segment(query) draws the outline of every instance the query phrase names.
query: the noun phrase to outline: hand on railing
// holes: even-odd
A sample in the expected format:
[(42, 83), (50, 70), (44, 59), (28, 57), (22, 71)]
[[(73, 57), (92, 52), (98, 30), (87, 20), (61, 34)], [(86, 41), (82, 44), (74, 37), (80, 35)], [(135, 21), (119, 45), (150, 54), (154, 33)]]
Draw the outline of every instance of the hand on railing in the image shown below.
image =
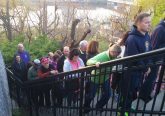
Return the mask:
[(53, 70), (49, 72), (54, 75), (58, 74), (58, 71), (57, 70)]
[(150, 73), (151, 72), (151, 68), (149, 67), (147, 71), (145, 72), (144, 76), (147, 77), (148, 77), (148, 76)]
[(96, 67), (99, 67), (100, 66), (100, 62), (97, 62), (96, 65)]

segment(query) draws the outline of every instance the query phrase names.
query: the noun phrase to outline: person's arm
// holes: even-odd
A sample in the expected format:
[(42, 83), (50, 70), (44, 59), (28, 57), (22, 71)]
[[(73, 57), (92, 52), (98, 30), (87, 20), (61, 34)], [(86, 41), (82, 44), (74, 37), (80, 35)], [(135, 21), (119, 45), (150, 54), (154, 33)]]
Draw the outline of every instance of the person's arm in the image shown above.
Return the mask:
[[(165, 42), (161, 42), (164, 41), (161, 39), (165, 39), (163, 37), (163, 33), (164, 33), (163, 30), (159, 29), (157, 29), (152, 33), (151, 37), (152, 47), (154, 49), (158, 49), (164, 47), (165, 47), (165, 45), (162, 44), (165, 43)], [(164, 35), (165, 35), (165, 34), (164, 34)]]
[(70, 64), (68, 60), (65, 60), (64, 62), (63, 71), (66, 72), (71, 71), (70, 66)]
[(125, 53), (127, 53), (124, 55), (129, 56), (139, 54), (140, 52), (138, 49), (137, 43), (136, 42), (134, 38), (133, 40), (133, 36), (131, 36), (127, 39), (128, 41), (126, 43)]
[[(127, 38), (128, 41), (126, 42), (125, 55), (128, 56), (140, 54), (139, 48), (138, 47), (138, 43), (136, 43), (135, 39), (132, 38), (135, 36), (129, 36), (128, 40)], [(143, 60), (136, 62), (134, 62), (134, 65), (139, 66), (143, 66), (143, 68), (145, 64)]]
[(107, 50), (106, 52), (103, 52), (93, 57), (87, 61), (87, 65), (94, 65), (98, 63), (99, 61), (99, 63), (104, 62), (104, 59), (106, 55)]
[(44, 73), (40, 70), (38, 70), (38, 77), (43, 78), (45, 78), (49, 76), (50, 75), (50, 71), (49, 71), (45, 73)]
[(20, 80), (21, 77), (22, 79), (22, 76), (19, 69), (17, 67), (18, 64), (13, 64), (12, 69), (13, 73), (15, 77), (16, 78)]
[(87, 62), (87, 65), (93, 65), (97, 63), (97, 60), (93, 59), (89, 59)]
[(79, 61), (80, 59), (80, 68), (83, 67), (85, 67), (85, 65), (82, 59), (80, 57)]
[(63, 59), (63, 55), (62, 58), (61, 56), (57, 63), (57, 68), (58, 72), (63, 72), (63, 64), (64, 66), (63, 62), (64, 63)]

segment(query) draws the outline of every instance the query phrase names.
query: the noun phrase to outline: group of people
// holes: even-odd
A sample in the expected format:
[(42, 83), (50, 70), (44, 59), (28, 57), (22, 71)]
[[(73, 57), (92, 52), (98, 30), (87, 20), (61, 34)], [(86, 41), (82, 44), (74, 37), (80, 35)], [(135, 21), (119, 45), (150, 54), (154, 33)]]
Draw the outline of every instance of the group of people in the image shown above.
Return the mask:
[[(125, 46), (124, 57), (138, 54), (165, 47), (165, 18), (161, 21), (152, 33), (151, 36), (148, 34), (151, 24), (151, 20), (150, 15), (146, 13), (142, 13), (137, 16), (134, 24), (131, 30), (125, 34), (119, 43), (110, 44), (108, 50), (103, 52), (99, 53), (99, 42), (94, 40), (93, 40), (88, 43), (85, 39), (79, 43), (79, 48), (74, 48), (70, 50), (69, 46), (64, 46), (62, 52), (58, 50), (54, 53), (49, 51), (48, 55), (39, 59), (35, 59), (32, 63), (30, 56), (28, 52), (24, 50), (24, 47), (22, 43), (18, 44), (18, 50), (15, 55), (13, 65), (13, 72), (16, 77), (23, 81), (38, 79), (50, 77), (59, 73), (71, 71), (79, 69), (88, 65), (96, 65), (96, 67), (99, 67), (101, 63), (109, 61), (118, 57), (121, 52), (121, 46)], [(123, 82), (121, 82), (121, 86), (122, 90), (121, 89), (122, 100), (120, 100), (120, 106), (127, 109), (131, 108), (131, 104), (134, 99), (137, 98), (137, 94), (139, 91), (139, 96), (142, 100), (146, 101), (150, 98), (150, 94), (152, 90), (153, 83), (155, 82), (157, 71), (158, 73), (158, 66), (141, 70), (136, 70), (129, 73), (125, 73), (123, 78)], [(86, 113), (90, 111), (90, 105), (96, 94), (97, 90), (101, 85), (102, 89), (102, 94), (100, 100), (96, 104), (96, 108), (100, 109), (104, 107), (105, 103), (106, 105), (111, 95), (111, 91), (109, 75), (108, 74), (101, 77), (94, 76), (96, 78), (91, 78), (89, 86), (88, 91), (85, 96), (84, 107), (88, 108), (84, 112)], [(62, 104), (63, 92), (60, 91), (65, 91), (65, 94), (67, 94), (68, 105), (70, 105), (74, 102), (75, 98), (75, 91), (79, 89), (79, 80), (75, 75), (70, 76), (76, 78), (66, 81), (65, 86), (61, 84), (56, 85), (57, 90), (52, 90), (52, 97), (57, 96), (59, 104)], [(51, 105), (50, 98), (50, 87), (49, 86), (42, 88), (43, 92), (38, 93), (45, 96), (46, 105), (49, 106)], [(153, 61), (149, 60), (145, 62), (141, 61), (135, 62), (131, 65), (147, 65), (145, 64)], [(144, 75), (152, 75), (146, 79), (142, 86), (140, 83)], [(93, 71), (86, 73), (97, 74), (98, 72)], [(44, 105), (42, 98), (40, 104)], [(130, 81), (128, 85), (128, 77)], [(131, 87), (126, 86), (131, 84)], [(31, 67), (28, 65), (31, 64)], [(126, 105), (122, 105), (126, 103)]]

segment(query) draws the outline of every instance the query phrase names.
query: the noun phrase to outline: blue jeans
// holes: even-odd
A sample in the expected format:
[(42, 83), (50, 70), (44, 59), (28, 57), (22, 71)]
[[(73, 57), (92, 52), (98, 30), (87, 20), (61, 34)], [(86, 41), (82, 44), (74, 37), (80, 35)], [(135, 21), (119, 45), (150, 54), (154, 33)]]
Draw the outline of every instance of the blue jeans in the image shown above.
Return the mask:
[(89, 93), (86, 93), (85, 98), (85, 102), (84, 107), (85, 107), (89, 108), (92, 100), (93, 100), (96, 94), (97, 90), (99, 87), (99, 86), (103, 87), (100, 89), (102, 90), (101, 93), (101, 97), (99, 101), (97, 101), (96, 106), (96, 108), (103, 108), (104, 105), (107, 104), (111, 95), (110, 83), (109, 78), (108, 80), (101, 84), (98, 84), (91, 82), (90, 83)]

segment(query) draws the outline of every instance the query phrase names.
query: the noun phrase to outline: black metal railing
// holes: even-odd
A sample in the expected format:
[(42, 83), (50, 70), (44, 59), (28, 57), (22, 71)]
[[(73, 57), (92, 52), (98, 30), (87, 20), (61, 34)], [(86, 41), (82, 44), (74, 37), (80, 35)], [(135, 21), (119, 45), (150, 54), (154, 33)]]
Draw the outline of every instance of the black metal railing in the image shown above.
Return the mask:
[[(165, 83), (163, 75), (164, 75), (164, 70), (165, 48), (137, 55), (114, 60), (104, 63), (100, 64), (99, 69), (95, 66), (90, 66), (77, 70), (69, 72), (61, 73), (53, 77), (46, 78), (23, 82), (16, 78), (8, 68), (7, 71), (11, 98), (15, 98), (20, 107), (29, 107), (30, 116), (45, 116), (49, 115), (58, 116), (96, 116), (94, 115), (103, 116), (110, 116), (143, 115), (157, 115), (161, 116), (165, 115), (165, 89), (162, 88)], [(150, 66), (151, 71), (147, 77), (145, 73)], [(25, 98), (27, 99), (21, 99), (21, 97)], [(152, 94), (150, 97), (150, 92)], [(23, 102), (26, 100), (28, 102)]]

